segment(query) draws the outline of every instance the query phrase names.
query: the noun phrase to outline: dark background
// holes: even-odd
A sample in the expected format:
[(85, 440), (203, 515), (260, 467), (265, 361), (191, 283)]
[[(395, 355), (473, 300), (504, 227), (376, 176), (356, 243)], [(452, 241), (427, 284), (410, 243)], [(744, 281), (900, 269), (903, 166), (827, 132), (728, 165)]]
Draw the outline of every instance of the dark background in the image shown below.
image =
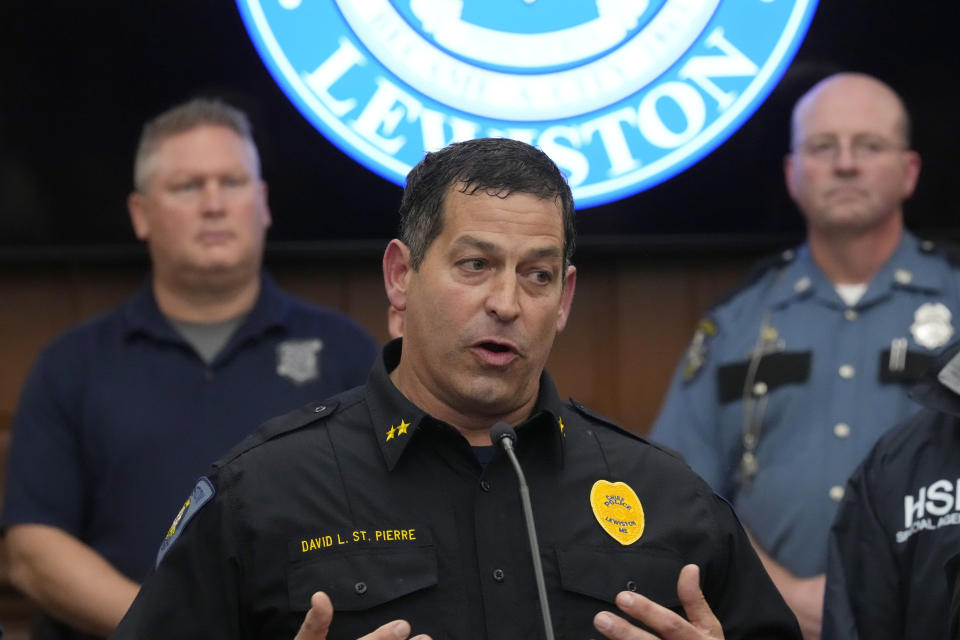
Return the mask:
[[(6, 1), (0, 13), (0, 260), (9, 264), (66, 261), (105, 262), (143, 258), (129, 227), (124, 201), (131, 187), (133, 149), (143, 121), (192, 95), (220, 96), (247, 110), (254, 122), (274, 218), (267, 252), (277, 258), (358, 257), (377, 254), (394, 233), (400, 188), (359, 166), (320, 135), (298, 112), (271, 78), (248, 37), (235, 4), (225, 0), (173, 0), (160, 3), (127, 3)], [(865, 71), (886, 80), (903, 94), (914, 119), (914, 144), (925, 160), (919, 187), (907, 210), (908, 226), (938, 238), (960, 236), (954, 192), (953, 160), (960, 137), (960, 120), (955, 115), (959, 65), (956, 47), (960, 3), (892, 0), (823, 0), (792, 66), (768, 99), (744, 126), (705, 160), (661, 185), (618, 202), (582, 211), (578, 219), (580, 254), (664, 253), (679, 257), (701, 251), (758, 252), (797, 241), (803, 226), (783, 187), (781, 163), (788, 146), (789, 108), (798, 96), (823, 75), (843, 69)]]

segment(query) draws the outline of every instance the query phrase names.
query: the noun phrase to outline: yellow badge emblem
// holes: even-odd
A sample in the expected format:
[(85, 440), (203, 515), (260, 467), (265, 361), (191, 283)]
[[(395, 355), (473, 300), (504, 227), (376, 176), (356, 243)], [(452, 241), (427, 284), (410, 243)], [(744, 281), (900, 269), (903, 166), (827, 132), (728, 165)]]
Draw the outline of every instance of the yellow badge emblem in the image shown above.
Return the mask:
[(603, 530), (622, 545), (626, 546), (634, 543), (642, 536), (645, 525), (644, 511), (639, 499), (633, 489), (625, 483), (621, 482), (612, 483), (605, 480), (597, 480), (590, 491), (590, 503), (595, 517)]

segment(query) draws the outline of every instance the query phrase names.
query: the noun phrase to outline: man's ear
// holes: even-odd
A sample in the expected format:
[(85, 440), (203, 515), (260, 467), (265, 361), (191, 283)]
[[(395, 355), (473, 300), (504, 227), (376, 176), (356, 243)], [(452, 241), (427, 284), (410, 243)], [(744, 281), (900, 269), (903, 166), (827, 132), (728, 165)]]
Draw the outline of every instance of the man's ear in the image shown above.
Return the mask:
[(385, 290), (391, 306), (401, 311), (406, 311), (407, 295), (410, 275), (414, 272), (410, 260), (410, 250), (404, 243), (397, 239), (392, 239), (385, 250), (382, 264), (383, 270)]
[(562, 332), (565, 327), (568, 320), (576, 286), (576, 277), (577, 271), (575, 266), (571, 265), (567, 268), (564, 278), (563, 289), (561, 295), (561, 302), (557, 322), (557, 333)]
[(149, 236), (149, 219), (147, 213), (143, 195), (136, 190), (129, 194), (127, 201), (128, 210), (135, 235), (140, 241), (146, 241)]
[(789, 152), (784, 156), (783, 160), (784, 182), (789, 195), (795, 202), (797, 199), (797, 194), (794, 187), (795, 155), (793, 152)]
[(906, 199), (913, 195), (919, 175), (921, 167), (921, 157), (917, 152), (910, 150), (906, 150), (903, 157), (904, 168), (903, 198)]
[(261, 179), (260, 184), (260, 192), (259, 196), (261, 203), (261, 218), (264, 230), (268, 229), (272, 223), (272, 217), (269, 205), (269, 200), (268, 196), (269, 192), (267, 183)]

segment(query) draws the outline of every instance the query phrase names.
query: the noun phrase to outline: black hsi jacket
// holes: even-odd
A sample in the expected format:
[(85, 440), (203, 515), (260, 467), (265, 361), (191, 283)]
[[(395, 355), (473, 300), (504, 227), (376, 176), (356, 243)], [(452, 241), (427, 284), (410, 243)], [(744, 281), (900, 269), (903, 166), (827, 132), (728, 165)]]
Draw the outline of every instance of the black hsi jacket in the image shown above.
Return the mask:
[(960, 342), (947, 349), (910, 395), (925, 408), (881, 438), (851, 478), (831, 531), (823, 632), (824, 640), (854, 638), (877, 640), (935, 640), (947, 637), (949, 598), (944, 564), (960, 550)]
[[(483, 468), (465, 439), (454, 429), (419, 410), (394, 387), (387, 374), (399, 360), (400, 342), (388, 344), (367, 385), (275, 420), (219, 463), (195, 494), (199, 509), (188, 506), (171, 532), (165, 553), (114, 636), (123, 639), (257, 638), (290, 640), (297, 632), (315, 590), (326, 591), (335, 608), (329, 640), (356, 639), (392, 619), (403, 618), (435, 640), (543, 638), (532, 564), (514, 471), (501, 451)], [(683, 564), (699, 564), (706, 597), (726, 628), (727, 638), (799, 638), (796, 622), (763, 570), (731, 509), (678, 459), (586, 410), (581, 404), (561, 402), (547, 373), (543, 375), (534, 415), (518, 428), (517, 454), (528, 478), (557, 638), (583, 640), (597, 636), (591, 622), (597, 611), (613, 609), (616, 593), (629, 588), (677, 610), (676, 581)]]

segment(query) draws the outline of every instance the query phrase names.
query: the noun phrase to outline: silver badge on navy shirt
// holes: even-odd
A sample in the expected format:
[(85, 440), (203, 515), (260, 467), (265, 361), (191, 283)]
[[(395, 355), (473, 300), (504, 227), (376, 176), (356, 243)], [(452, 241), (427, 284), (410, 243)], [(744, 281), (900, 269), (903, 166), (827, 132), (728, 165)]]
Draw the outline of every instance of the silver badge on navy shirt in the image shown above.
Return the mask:
[(319, 354), (323, 347), (323, 342), (318, 338), (309, 339), (287, 340), (277, 345), (277, 374), (287, 378), (297, 384), (303, 384), (319, 377)]
[(953, 335), (954, 329), (951, 323), (952, 313), (945, 305), (939, 302), (922, 304), (914, 313), (914, 321), (909, 330), (917, 344), (931, 350), (945, 345)]

